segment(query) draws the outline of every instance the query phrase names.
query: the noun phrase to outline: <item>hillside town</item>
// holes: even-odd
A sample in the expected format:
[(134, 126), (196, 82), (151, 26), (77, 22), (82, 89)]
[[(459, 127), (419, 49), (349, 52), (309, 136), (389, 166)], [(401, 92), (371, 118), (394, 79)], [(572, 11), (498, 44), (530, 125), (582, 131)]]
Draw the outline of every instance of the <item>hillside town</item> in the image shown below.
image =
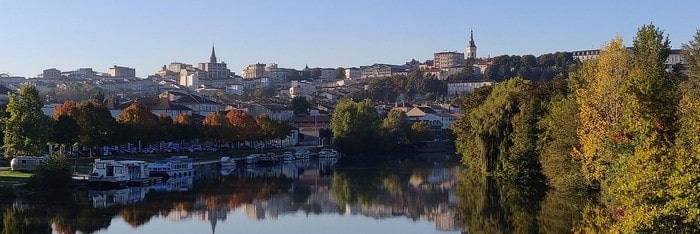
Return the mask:
[[(433, 59), (422, 62), (412, 60), (403, 64), (374, 64), (356, 67), (320, 68), (307, 66), (300, 70), (282, 67), (274, 63), (260, 63), (250, 64), (237, 74), (216, 53), (215, 46), (211, 48), (209, 60), (196, 65), (174, 62), (164, 65), (152, 75), (144, 78), (136, 76), (135, 68), (115, 65), (103, 73), (92, 68), (80, 68), (70, 71), (62, 71), (55, 68), (46, 69), (35, 77), (17, 77), (0, 73), (0, 102), (8, 102), (7, 93), (16, 91), (24, 84), (35, 86), (44, 99), (44, 114), (51, 116), (57, 105), (69, 100), (80, 101), (98, 93), (103, 100), (102, 105), (110, 110), (112, 117), (117, 118), (125, 108), (136, 102), (146, 107), (155, 115), (161, 114), (174, 119), (181, 114), (191, 115), (195, 121), (201, 122), (208, 114), (233, 110), (240, 110), (251, 116), (266, 114), (273, 120), (288, 121), (303, 138), (302, 143), (294, 136), (284, 144), (322, 144), (319, 134), (328, 129), (335, 104), (340, 99), (346, 97), (354, 99), (371, 98), (380, 114), (386, 114), (392, 109), (399, 109), (405, 112), (410, 122), (427, 121), (437, 138), (445, 135), (445, 131), (460, 116), (460, 108), (451, 100), (459, 95), (472, 92), (479, 87), (491, 86), (514, 75), (526, 76), (532, 73), (546, 75), (547, 65), (521, 72), (528, 63), (543, 63), (547, 56), (543, 55), (535, 61), (532, 55), (515, 58), (522, 64), (510, 67), (511, 76), (499, 63), (510, 58), (506, 55), (492, 58), (478, 57), (473, 31), (470, 32), (464, 53), (455, 51), (443, 51), (434, 53)], [(599, 49), (553, 53), (549, 67), (563, 67), (559, 74), (565, 74), (566, 67), (573, 63), (597, 58)], [(393, 77), (400, 80), (407, 80), (413, 74), (419, 74), (421, 84), (425, 80), (433, 81), (433, 87), (419, 87), (411, 91), (387, 93), (379, 79)], [(306, 111), (295, 113), (290, 101), (296, 97), (303, 97), (311, 104)], [(669, 71), (677, 64), (683, 64), (679, 50), (673, 50), (665, 63)]]

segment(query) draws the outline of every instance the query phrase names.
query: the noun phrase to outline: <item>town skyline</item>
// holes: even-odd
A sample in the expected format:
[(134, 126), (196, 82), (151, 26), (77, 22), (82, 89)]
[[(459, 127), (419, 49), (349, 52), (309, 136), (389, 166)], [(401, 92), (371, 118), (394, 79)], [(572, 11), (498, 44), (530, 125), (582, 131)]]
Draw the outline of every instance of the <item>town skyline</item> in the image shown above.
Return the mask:
[[(700, 20), (692, 11), (697, 8), (698, 3), (688, 1), (671, 6), (648, 1), (631, 3), (620, 2), (608, 3), (603, 7), (595, 2), (562, 4), (554, 2), (488, 4), (480, 3), (444, 2), (440, 4), (409, 2), (404, 4), (359, 2), (328, 4), (305, 2), (268, 2), (249, 4), (238, 2), (218, 2), (195, 5), (179, 4), (100, 2), (79, 2), (34, 4), (3, 2), (0, 8), (0, 26), (6, 36), (0, 44), (0, 72), (15, 76), (34, 77), (45, 69), (73, 70), (84, 67), (91, 67), (98, 71), (105, 71), (113, 65), (136, 68), (137, 76), (143, 78), (156, 73), (161, 66), (173, 62), (195, 64), (207, 60), (212, 43), (216, 47), (217, 57), (239, 76), (247, 64), (264, 63), (276, 63), (280, 66), (301, 69), (306, 65), (310, 67), (357, 67), (377, 63), (402, 64), (413, 59), (421, 61), (432, 59), (433, 53), (444, 51), (464, 52), (472, 28), (479, 51), (478, 57), (486, 58), (505, 54), (514, 55), (553, 53), (559, 51), (598, 49), (615, 36), (623, 36), (626, 45), (631, 45), (634, 33), (639, 26), (652, 22), (662, 28), (670, 38), (672, 47), (677, 48), (691, 39), (696, 29), (691, 23)], [(171, 12), (189, 12), (191, 17), (179, 17)], [(616, 13), (625, 8), (629, 13)], [(424, 15), (420, 17), (408, 18), (412, 15)]]

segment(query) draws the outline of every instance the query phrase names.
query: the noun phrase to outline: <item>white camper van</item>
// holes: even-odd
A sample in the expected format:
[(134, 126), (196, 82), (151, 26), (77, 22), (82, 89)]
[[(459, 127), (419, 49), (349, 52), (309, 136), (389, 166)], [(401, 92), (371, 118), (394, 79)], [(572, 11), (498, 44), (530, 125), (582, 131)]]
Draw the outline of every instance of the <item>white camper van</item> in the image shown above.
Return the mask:
[(45, 162), (46, 162), (46, 157), (26, 156), (20, 156), (12, 159), (10, 163), (11, 169), (11, 170), (16, 171), (32, 171), (36, 169), (39, 165)]

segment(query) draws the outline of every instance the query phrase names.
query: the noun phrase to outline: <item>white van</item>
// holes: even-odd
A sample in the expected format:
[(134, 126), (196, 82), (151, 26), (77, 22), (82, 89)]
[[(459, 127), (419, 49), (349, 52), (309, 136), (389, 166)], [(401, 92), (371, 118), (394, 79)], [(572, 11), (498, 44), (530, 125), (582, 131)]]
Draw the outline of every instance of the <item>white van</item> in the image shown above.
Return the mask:
[(10, 163), (11, 169), (11, 170), (16, 171), (32, 171), (36, 169), (39, 165), (45, 162), (46, 162), (46, 157), (26, 156), (20, 156), (12, 159)]

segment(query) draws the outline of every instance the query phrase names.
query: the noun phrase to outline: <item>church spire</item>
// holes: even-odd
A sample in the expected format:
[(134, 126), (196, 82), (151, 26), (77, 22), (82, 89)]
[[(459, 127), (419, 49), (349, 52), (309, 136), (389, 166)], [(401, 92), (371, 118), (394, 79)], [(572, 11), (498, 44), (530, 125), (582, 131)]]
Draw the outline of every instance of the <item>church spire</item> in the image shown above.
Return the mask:
[(470, 29), (470, 34), (469, 47), (476, 47), (474, 42), (473, 35), (473, 31), (474, 30)]
[(210, 59), (210, 63), (217, 63), (217, 59), (215, 53), (214, 45), (212, 45), (212, 49)]
[(470, 29), (470, 37), (467, 48), (466, 49), (466, 56), (467, 60), (472, 60), (476, 59), (476, 50), (477, 48), (474, 41), (473, 36), (473, 30)]

